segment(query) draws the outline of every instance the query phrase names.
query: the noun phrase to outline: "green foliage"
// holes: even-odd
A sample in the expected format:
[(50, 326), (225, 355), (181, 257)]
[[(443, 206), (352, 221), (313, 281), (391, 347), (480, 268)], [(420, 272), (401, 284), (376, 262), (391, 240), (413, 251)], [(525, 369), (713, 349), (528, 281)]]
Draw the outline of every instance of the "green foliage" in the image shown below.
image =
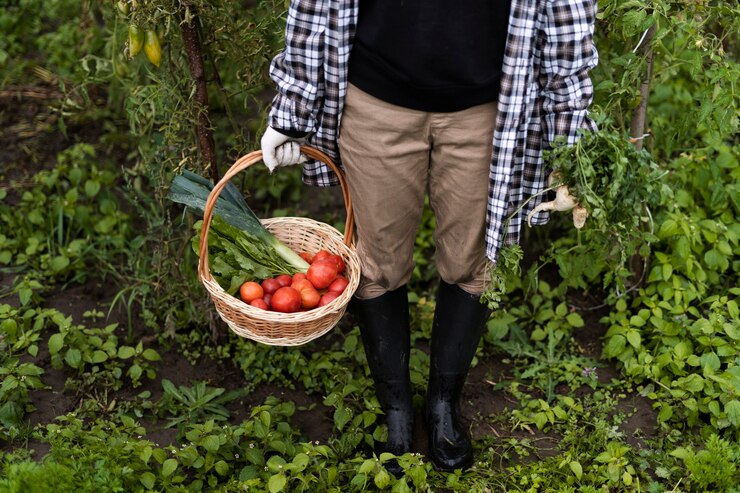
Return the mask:
[[(614, 288), (618, 294), (625, 291), (625, 281), (631, 277), (629, 261), (636, 252), (647, 258), (650, 243), (656, 239), (652, 233), (651, 212), (655, 210), (666, 187), (659, 181), (665, 174), (647, 151), (637, 151), (625, 135), (610, 129), (608, 122), (601, 122), (599, 132), (585, 132), (576, 144), (568, 146), (558, 142), (551, 151), (545, 152), (545, 159), (559, 174), (557, 182), (567, 185), (569, 190), (589, 213), (585, 227), (579, 231), (576, 239), (558, 241), (548, 253), (547, 261), (556, 261), (565, 284), (571, 287), (584, 288), (602, 278), (604, 288)], [(582, 262), (585, 257), (593, 261)]]
[(29, 398), (29, 392), (44, 387), (40, 377), (45, 373), (43, 369), (32, 363), (26, 362), (22, 363), (16, 358), (3, 358), (0, 368), (0, 379), (2, 383), (0, 387), (0, 438), (11, 438), (18, 433), (23, 424), (22, 419), (26, 413), (36, 410)]
[(191, 386), (176, 386), (166, 378), (161, 380), (164, 393), (158, 405), (159, 414), (172, 416), (167, 423), (166, 427), (174, 427), (185, 422), (189, 423), (202, 421), (207, 417), (215, 421), (226, 421), (231, 414), (224, 405), (247, 394), (246, 388), (227, 392), (222, 388), (209, 387), (204, 381), (196, 382)]
[(57, 163), (53, 169), (34, 174), (30, 188), (20, 192), (17, 203), (12, 203), (8, 195), (0, 204), (0, 221), (3, 225), (3, 232), (0, 236), (0, 263), (13, 272), (25, 272), (47, 285), (56, 280), (84, 281), (93, 260), (100, 257), (109, 258), (127, 247), (131, 232), (130, 217), (121, 211), (115, 192), (115, 174), (97, 163), (95, 148), (86, 144), (78, 144), (58, 154)]
[[(736, 177), (738, 170), (737, 150), (723, 147), (708, 155), (682, 156), (673, 165), (672, 183), (676, 192), (665, 197), (664, 207), (656, 217), (657, 243), (653, 245), (655, 252), (646, 284), (630, 306), (622, 299), (607, 318), (610, 328), (606, 335), (604, 355), (619, 361), (628, 377), (638, 382), (646, 381), (643, 393), (657, 400), (660, 421), (697, 425), (707, 419), (713, 430), (724, 430), (732, 437), (740, 428), (734, 409), (738, 406), (738, 340), (740, 336), (739, 313), (737, 302), (738, 256), (740, 252), (740, 230), (736, 220), (738, 209), (738, 189)], [(704, 165), (709, 161), (717, 164), (711, 167)]]
[(690, 474), (689, 478), (691, 484), (695, 485), (703, 491), (736, 491), (738, 486), (737, 477), (737, 472), (740, 465), (740, 447), (736, 442), (732, 443), (722, 439), (717, 434), (712, 434), (707, 439), (704, 448), (697, 451), (692, 447), (680, 447), (672, 451), (671, 455), (681, 460)]
[(4, 477), (0, 479), (0, 490), (4, 493), (45, 493), (51, 491), (92, 491), (87, 488), (75, 489), (74, 470), (55, 463), (38, 463), (29, 461), (10, 464), (4, 471)]
[(90, 328), (72, 323), (71, 317), (65, 317), (60, 312), (51, 317), (59, 330), (48, 338), (48, 347), (52, 365), (55, 369), (68, 368), (74, 371), (68, 380), (67, 385), (83, 390), (98, 387), (120, 389), (123, 384), (124, 371), (134, 389), (140, 385), (142, 376), (153, 379), (157, 373), (151, 362), (160, 360), (160, 355), (153, 349), (144, 347), (141, 341), (134, 347), (119, 344), (119, 340), (115, 333), (118, 324), (111, 324), (103, 328)]
[[(0, 268), (15, 279), (11, 289), (3, 277), (3, 294), (16, 293), (21, 306), (0, 305), (0, 439), (14, 446), (31, 437), (51, 444), (50, 453), (38, 465), (24, 448), (0, 452), (0, 491), (45, 491), (50, 483), (61, 491), (373, 491), (648, 492), (736, 490), (740, 419), (738, 357), (738, 182), (738, 5), (730, 1), (600, 2), (596, 41), (601, 60), (593, 76), (602, 133), (584, 136), (579, 146), (556, 148), (551, 156), (574, 184), (593, 214), (580, 234), (555, 222), (541, 260), (521, 276), (522, 250), (504, 249), (486, 301), (496, 308), (481, 355), (502, 359), (503, 372), (491, 386), (491, 397), (511, 401), (505, 411), (476, 419), (487, 436), (474, 440), (477, 462), (469, 471), (439, 474), (423, 457), (408, 453), (398, 459), (407, 476), (395, 480), (382, 465), (392, 457), (371, 452), (387, 436), (356, 328), (345, 327), (300, 348), (275, 348), (232, 337), (215, 343), (208, 322), (208, 299), (198, 285), (189, 224), (174, 226), (181, 216), (164, 202), (168, 183), (182, 168), (208, 172), (192, 128), (205, 109), (213, 130), (220, 172), (243, 153), (256, 149), (270, 95), (267, 64), (282, 44), (285, 3), (268, 0), (255, 3), (139, 1), (119, 11), (115, 2), (25, 0), (0, 11), (0, 87), (14, 90), (20, 84), (55, 85), (65, 95), (51, 107), (63, 132), (73, 123), (92, 119), (101, 126), (95, 145), (75, 144), (43, 167), (47, 170), (0, 190)], [(234, 361), (243, 374), (245, 393), (267, 384), (317, 396), (314, 412), (325, 413), (333, 426), (326, 443), (309, 443), (291, 422), (296, 404), (269, 399), (250, 409), (250, 417), (238, 425), (227, 420), (236, 395), (201, 381), (177, 387), (163, 382), (164, 396), (154, 404), (145, 390), (129, 400), (113, 390), (137, 386), (153, 376), (159, 354), (114, 326), (95, 328), (74, 324), (60, 311), (43, 308), (44, 296), (63, 283), (85, 282), (95, 272), (119, 290), (114, 300), (192, 360), (205, 357)], [(413, 257), (417, 264), (411, 286), (412, 324), (411, 376), (418, 405), (425, 388), (433, 311), (433, 214), (426, 208)], [(292, 215), (303, 195), (298, 167), (277, 174), (245, 173), (237, 183), (267, 215)], [(77, 412), (33, 432), (25, 421), (46, 374), (42, 371), (66, 371), (68, 391), (77, 391), (82, 401)], [(610, 383), (597, 380), (604, 365), (585, 355), (573, 338), (591, 322), (573, 299), (597, 299), (608, 327), (602, 352), (622, 371)], [(646, 68), (642, 36), (651, 25), (656, 31), (650, 43), (654, 62), (644, 152), (632, 150), (626, 137)], [(198, 105), (179, 27), (198, 15), (210, 107)], [(654, 404), (658, 425), (652, 440), (623, 430), (625, 395)], [(156, 30), (163, 44), (162, 64), (157, 68), (141, 56), (130, 58), (129, 26)], [(145, 428), (128, 416), (162, 418), (179, 427), (177, 445), (161, 446), (145, 438)], [(645, 274), (630, 277), (628, 262), (634, 252), (644, 258)], [(306, 210), (336, 220), (331, 206), (319, 201)], [(47, 336), (52, 369), (39, 362)], [(539, 278), (554, 261), (561, 278)], [(121, 158), (121, 174), (107, 164), (109, 154)]]

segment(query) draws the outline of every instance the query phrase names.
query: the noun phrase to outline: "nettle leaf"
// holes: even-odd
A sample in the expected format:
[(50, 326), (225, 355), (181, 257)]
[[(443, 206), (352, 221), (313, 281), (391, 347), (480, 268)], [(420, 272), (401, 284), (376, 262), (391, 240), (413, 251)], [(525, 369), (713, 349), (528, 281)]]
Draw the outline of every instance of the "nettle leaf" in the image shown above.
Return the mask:
[(153, 473), (149, 472), (145, 472), (141, 474), (140, 479), (141, 484), (146, 488), (150, 490), (153, 489), (156, 479), (155, 475)]
[(736, 399), (730, 401), (725, 404), (725, 412), (727, 415), (728, 419), (733, 426), (740, 426), (740, 401)]
[(573, 461), (569, 463), (569, 467), (574, 474), (575, 474), (576, 478), (580, 480), (582, 476), (583, 472), (582, 467), (580, 463), (576, 461)]
[(76, 348), (72, 348), (66, 353), (64, 358), (66, 363), (73, 368), (79, 368), (82, 362), (82, 356), (80, 351)]
[(690, 343), (686, 341), (681, 341), (674, 347), (674, 351), (676, 355), (679, 359), (686, 359), (689, 355), (693, 353), (693, 350)]
[(352, 416), (350, 410), (344, 407), (340, 407), (335, 410), (334, 417), (334, 421), (337, 429), (342, 430), (345, 425), (349, 422)]
[(721, 362), (718, 356), (713, 352), (703, 354), (700, 358), (701, 365), (703, 369), (709, 368), (715, 372), (719, 370), (721, 365)]
[(133, 357), (135, 354), (135, 350), (133, 347), (129, 346), (121, 346), (118, 350), (118, 358), (121, 359), (127, 359)]
[(62, 348), (64, 343), (64, 334), (57, 333), (52, 335), (49, 339), (48, 343), (49, 351), (51, 355), (57, 354)]
[(203, 446), (207, 451), (214, 452), (220, 447), (220, 441), (218, 437), (214, 435), (209, 435), (204, 437), (199, 441), (199, 445)]
[(170, 476), (177, 469), (178, 465), (178, 460), (171, 458), (165, 460), (163, 464), (161, 473), (163, 477)]
[(274, 475), (269, 478), (268, 483), (268, 488), (271, 493), (278, 493), (284, 489), (287, 483), (287, 479), (284, 474), (279, 473)]

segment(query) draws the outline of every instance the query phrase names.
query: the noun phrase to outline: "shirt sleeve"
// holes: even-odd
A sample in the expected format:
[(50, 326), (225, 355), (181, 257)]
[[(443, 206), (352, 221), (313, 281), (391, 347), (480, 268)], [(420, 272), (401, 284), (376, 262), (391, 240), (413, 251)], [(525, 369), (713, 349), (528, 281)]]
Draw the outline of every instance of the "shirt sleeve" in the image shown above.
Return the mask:
[(323, 49), (325, 28), (328, 21), (329, 0), (291, 0), (289, 8), (285, 34), (286, 44), (284, 50), (273, 59), (270, 68), (270, 77), (277, 85), (277, 94), (273, 100), (268, 119), (269, 125), (276, 129), (292, 132), (312, 133), (316, 131), (317, 117), (321, 103), (320, 98), (322, 93), (320, 89), (323, 79)]
[(539, 80), (543, 96), (543, 143), (546, 148), (559, 136), (564, 136), (569, 144), (576, 143), (580, 129), (595, 131), (597, 126), (588, 115), (588, 110), (593, 98), (593, 86), (588, 72), (598, 64), (598, 54), (593, 37), (597, 6), (595, 0), (548, 0), (545, 15), (544, 31), (545, 39), (542, 49), (542, 63)]

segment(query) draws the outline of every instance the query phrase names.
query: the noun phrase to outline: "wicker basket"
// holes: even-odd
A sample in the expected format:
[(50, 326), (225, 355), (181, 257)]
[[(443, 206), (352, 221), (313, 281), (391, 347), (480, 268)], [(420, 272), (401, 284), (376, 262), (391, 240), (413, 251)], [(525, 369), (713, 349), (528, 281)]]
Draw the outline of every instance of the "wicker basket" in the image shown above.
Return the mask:
[(344, 236), (335, 228), (312, 219), (299, 217), (283, 217), (262, 220), (264, 226), (279, 239), (296, 252), (315, 252), (322, 249), (341, 256), (346, 264), (344, 275), (350, 282), (341, 295), (329, 304), (303, 312), (287, 313), (274, 312), (253, 307), (226, 292), (214, 279), (209, 271), (207, 239), (214, 207), (219, 195), (225, 186), (237, 173), (262, 160), (262, 151), (255, 151), (238, 159), (212, 190), (206, 203), (200, 239), (199, 278), (209, 293), (219, 315), (237, 335), (269, 345), (286, 346), (300, 345), (324, 335), (335, 326), (342, 316), (359, 283), (360, 269), (358, 258), (352, 242), (353, 223), (352, 204), (343, 174), (327, 155), (313, 148), (302, 146), (301, 152), (326, 164), (336, 173), (339, 178), (347, 213)]

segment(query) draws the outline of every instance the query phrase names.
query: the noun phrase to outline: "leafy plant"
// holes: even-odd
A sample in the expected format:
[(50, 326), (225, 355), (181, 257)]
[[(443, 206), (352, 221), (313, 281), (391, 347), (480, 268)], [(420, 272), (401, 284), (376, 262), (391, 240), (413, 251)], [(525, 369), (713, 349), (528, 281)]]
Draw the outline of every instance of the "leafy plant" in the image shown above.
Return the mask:
[(199, 422), (206, 418), (216, 421), (226, 421), (231, 413), (223, 406), (249, 393), (244, 389), (234, 390), (227, 392), (222, 388), (209, 387), (204, 381), (195, 382), (192, 386), (181, 386), (177, 387), (168, 379), (161, 380), (164, 393), (158, 405), (159, 413), (173, 415), (169, 418), (166, 427), (172, 427), (177, 426), (185, 422), (190, 423)]
[(705, 448), (696, 451), (693, 447), (678, 447), (669, 454), (681, 460), (690, 474), (689, 481), (704, 491), (730, 491), (738, 486), (737, 481), (737, 473), (740, 462), (740, 447), (736, 444), (720, 438), (717, 434), (712, 434), (705, 440)]
[[(90, 388), (94, 386), (101, 386), (118, 390), (123, 384), (122, 378), (127, 365), (126, 373), (135, 389), (140, 384), (142, 375), (152, 379), (157, 375), (152, 363), (160, 359), (160, 355), (152, 348), (145, 349), (140, 341), (136, 347), (119, 345), (115, 332), (118, 324), (111, 324), (103, 328), (90, 328), (74, 324), (71, 318), (60, 314), (53, 318), (59, 330), (50, 336), (48, 344), (52, 367), (59, 369), (65, 366), (77, 371), (75, 375), (68, 381), (68, 385)], [(124, 363), (131, 359), (130, 364)]]
[(0, 368), (0, 414), (0, 436), (16, 434), (23, 424), (24, 414), (36, 410), (29, 398), (29, 391), (40, 389), (45, 387), (40, 377), (44, 374), (44, 370), (33, 363), (26, 362), (22, 363), (16, 358), (12, 358), (2, 361)]
[(125, 248), (131, 232), (129, 216), (121, 211), (114, 190), (115, 174), (98, 165), (96, 150), (89, 144), (77, 144), (58, 154), (56, 167), (47, 171), (41, 171), (33, 176), (30, 188), (21, 192), (17, 203), (10, 203), (8, 196), (0, 204), (0, 222), (3, 226), (3, 232), (0, 236), (0, 265), (6, 265), (8, 270), (16, 274), (30, 271), (32, 280), (47, 288), (56, 280), (84, 281), (88, 273), (86, 269), (94, 258), (109, 258)]

